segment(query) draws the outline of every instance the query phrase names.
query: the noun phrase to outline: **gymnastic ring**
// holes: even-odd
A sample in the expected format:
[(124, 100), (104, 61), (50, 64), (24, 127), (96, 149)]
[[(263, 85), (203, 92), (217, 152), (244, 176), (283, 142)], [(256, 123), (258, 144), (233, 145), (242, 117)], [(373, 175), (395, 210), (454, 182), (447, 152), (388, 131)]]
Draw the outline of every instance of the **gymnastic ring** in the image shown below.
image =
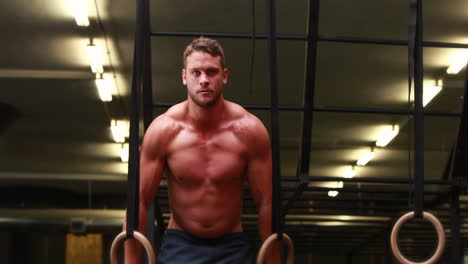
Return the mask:
[[(271, 246), (272, 242), (277, 239), (277, 234), (275, 233), (271, 235), (263, 242), (263, 243), (261, 247), (257, 256), (256, 264), (263, 264), (265, 257), (267, 249)], [(294, 262), (294, 246), (292, 241), (289, 236), (283, 233), (283, 238), (286, 242), (288, 247), (288, 254), (286, 263), (289, 264), (293, 264)]]
[[(146, 251), (148, 258), (148, 263), (152, 264), (156, 264), (156, 260), (154, 251), (151, 244), (146, 237), (139, 232), (135, 231), (134, 231), (133, 235), (136, 240), (142, 244)], [(117, 235), (112, 244), (111, 249), (110, 255), (111, 259), (111, 264), (118, 264), (118, 256), (117, 252), (119, 244), (126, 239), (126, 231), (124, 231)]]
[(414, 262), (409, 260), (404, 257), (398, 247), (398, 234), (403, 224), (414, 217), (414, 212), (408, 212), (399, 219), (395, 224), (392, 230), (390, 242), (392, 251), (396, 259), (402, 264), (431, 264), (435, 263), (442, 255), (444, 250), (445, 244), (445, 234), (444, 229), (442, 225), (438, 219), (433, 215), (427, 212), (423, 212), (423, 218), (430, 221), (436, 229), (438, 236), (438, 243), (437, 248), (433, 256), (427, 260), (422, 262)]

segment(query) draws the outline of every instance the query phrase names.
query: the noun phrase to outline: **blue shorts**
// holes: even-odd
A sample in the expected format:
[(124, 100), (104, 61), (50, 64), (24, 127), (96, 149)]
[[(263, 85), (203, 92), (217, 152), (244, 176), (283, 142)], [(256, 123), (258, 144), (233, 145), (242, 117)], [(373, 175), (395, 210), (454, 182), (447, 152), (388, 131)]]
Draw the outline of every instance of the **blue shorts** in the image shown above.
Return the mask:
[(239, 232), (224, 235), (218, 238), (200, 238), (192, 235), (184, 231), (173, 229), (168, 229), (165, 233), (158, 257), (157, 264), (252, 264), (254, 259), (251, 246), (245, 237), (244, 233)]

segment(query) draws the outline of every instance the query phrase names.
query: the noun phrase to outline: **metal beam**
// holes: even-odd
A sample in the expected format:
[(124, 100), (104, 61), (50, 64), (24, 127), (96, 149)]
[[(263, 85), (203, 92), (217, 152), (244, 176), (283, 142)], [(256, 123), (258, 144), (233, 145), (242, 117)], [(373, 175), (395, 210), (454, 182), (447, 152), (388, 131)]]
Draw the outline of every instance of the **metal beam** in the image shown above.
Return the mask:
[[(396, 109), (369, 108), (361, 107), (348, 107), (326, 106), (320, 106), (316, 105), (311, 108), (315, 112), (338, 113), (344, 113), (367, 114), (376, 114), (399, 115), (403, 115), (405, 116), (413, 114), (413, 111)], [(430, 112), (424, 112), (424, 116), (432, 116), (455, 117), (460, 117), (462, 113), (456, 112), (438, 112), (432, 111)], [(241, 104), (245, 109), (250, 110), (263, 110), (267, 111), (271, 110), (271, 105), (249, 104)], [(284, 105), (279, 105), (277, 109), (284, 111), (305, 111), (305, 106)], [(167, 108), (172, 107), (176, 103), (162, 102), (158, 102), (153, 104), (153, 108)]]
[[(155, 37), (189, 37), (194, 38), (202, 36), (213, 38), (249, 39), (248, 40), (252, 39), (252, 35), (248, 33), (235, 33), (213, 32), (193, 32), (171, 31), (154, 31), (150, 34)], [(378, 39), (338, 36), (318, 36), (318, 41), (329, 42), (338, 42), (347, 43), (366, 44), (381, 45), (404, 46), (408, 46), (408, 41), (404, 40)], [(462, 43), (451, 43), (443, 42), (423, 41), (423, 47), (453, 48), (457, 48), (464, 49), (468, 48), (468, 44)], [(302, 35), (278, 34), (275, 39), (279, 40), (302, 41), (307, 41), (307, 36)], [(267, 35), (263, 34), (256, 34), (255, 39), (260, 39), (267, 40)]]
[[(333, 177), (317, 176), (313, 176), (314, 181), (340, 181), (345, 182), (365, 183), (400, 184), (407, 184), (414, 183), (414, 180), (405, 178), (398, 179), (392, 178), (374, 178), (370, 177), (362, 178), (351, 178)], [(468, 184), (468, 182), (455, 180), (425, 180), (423, 184), (445, 185), (464, 186)], [(282, 177), (282, 181), (291, 182), (296, 182), (299, 180), (295, 177), (290, 176), (288, 177)]]
[(460, 229), (461, 225), (460, 198), (460, 188), (456, 187), (453, 187), (451, 193), (451, 206), (450, 210), (451, 214), (450, 221), (451, 252), (451, 263), (456, 264), (462, 264), (463, 262), (462, 258), (463, 256), (462, 252), (461, 233)]
[(35, 79), (86, 79), (91, 80), (95, 77), (93, 73), (88, 70), (84, 71), (78, 71), (56, 70), (48, 70), (26, 69), (0, 69), (0, 78)]
[(127, 181), (127, 176), (124, 174), (101, 174), (79, 173), (42, 173), (20, 172), (0, 172), (0, 180), (13, 180), (17, 181), (26, 180), (44, 180), (74, 181), (89, 181), (87, 180), (96, 181), (108, 181), (123, 182)]
[(90, 225), (122, 226), (125, 215), (125, 210), (105, 210), (83, 209), (23, 209), (0, 209), (0, 225), (9, 224), (39, 223), (42, 224), (46, 223), (53, 224), (68, 224), (72, 221), (83, 221), (85, 224)]
[(452, 176), (455, 178), (468, 178), (468, 116), (468, 82), (468, 71), (465, 74), (465, 87), (463, 100), (462, 111), (462, 116), (460, 122), (459, 129), (456, 141), (454, 152), (454, 157), (453, 172)]

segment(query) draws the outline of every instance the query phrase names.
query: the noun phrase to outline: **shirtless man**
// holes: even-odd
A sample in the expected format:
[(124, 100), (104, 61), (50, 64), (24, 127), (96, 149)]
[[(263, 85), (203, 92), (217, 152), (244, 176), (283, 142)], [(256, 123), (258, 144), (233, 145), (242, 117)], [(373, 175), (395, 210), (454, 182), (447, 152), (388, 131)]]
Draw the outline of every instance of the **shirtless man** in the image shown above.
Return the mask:
[[(237, 104), (224, 100), (222, 90), (228, 79), (228, 71), (224, 66), (224, 56), (222, 48), (214, 39), (200, 38), (192, 41), (187, 47), (184, 53), (184, 68), (182, 72), (182, 83), (187, 86), (188, 96), (187, 100), (174, 106), (154, 120), (145, 135), (140, 154), (140, 194), (139, 231), (145, 234), (147, 210), (156, 193), (164, 171), (167, 177), (171, 215), (158, 258), (158, 264), (227, 263), (237, 264), (252, 263), (254, 255), (242, 234), (241, 218), (243, 194), (243, 184), (245, 175), (257, 208), (260, 237), (263, 242), (271, 233), (271, 151), (268, 133), (261, 121)], [(139, 263), (141, 248), (133, 241), (129, 241), (126, 246), (126, 263)], [(271, 252), (266, 263), (279, 263), (279, 255)]]

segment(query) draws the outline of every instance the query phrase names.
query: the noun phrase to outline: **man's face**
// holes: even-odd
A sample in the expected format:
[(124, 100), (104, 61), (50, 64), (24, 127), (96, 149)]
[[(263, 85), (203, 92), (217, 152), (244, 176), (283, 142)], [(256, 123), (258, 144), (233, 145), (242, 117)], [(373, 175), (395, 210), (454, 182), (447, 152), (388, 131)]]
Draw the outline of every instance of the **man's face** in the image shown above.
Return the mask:
[(219, 56), (215, 57), (205, 52), (195, 51), (186, 57), (186, 68), (182, 70), (182, 74), (183, 84), (187, 86), (188, 94), (190, 99), (199, 106), (204, 107), (208, 107), (216, 104), (222, 95), (222, 88), (227, 82), (228, 70), (222, 68)]

